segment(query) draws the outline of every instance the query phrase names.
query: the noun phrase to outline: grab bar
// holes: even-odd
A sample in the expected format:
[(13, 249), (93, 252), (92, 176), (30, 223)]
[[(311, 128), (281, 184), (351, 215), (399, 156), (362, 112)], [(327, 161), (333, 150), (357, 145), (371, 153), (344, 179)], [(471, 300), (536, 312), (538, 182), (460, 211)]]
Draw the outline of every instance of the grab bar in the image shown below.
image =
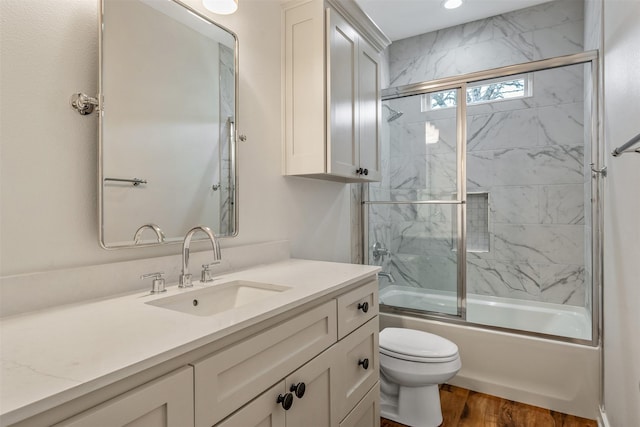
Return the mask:
[(629, 148), (639, 142), (640, 142), (640, 134), (638, 134), (626, 143), (619, 147), (613, 150), (612, 154), (615, 158), (616, 157), (620, 156), (621, 154), (633, 152), (640, 153), (640, 147), (635, 149), (636, 150), (628, 150)]
[(148, 181), (146, 180), (135, 178), (131, 179), (117, 178), (110, 178), (106, 177), (105, 179), (104, 177), (104, 181), (127, 182), (133, 183), (133, 186), (137, 186), (141, 184), (147, 184)]

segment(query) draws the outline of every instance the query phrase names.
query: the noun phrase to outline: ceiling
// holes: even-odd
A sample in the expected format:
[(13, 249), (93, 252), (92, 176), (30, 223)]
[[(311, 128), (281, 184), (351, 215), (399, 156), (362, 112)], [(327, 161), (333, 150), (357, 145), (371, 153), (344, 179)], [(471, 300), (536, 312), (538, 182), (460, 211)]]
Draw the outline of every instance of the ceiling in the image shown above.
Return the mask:
[(463, 5), (456, 9), (448, 10), (442, 6), (443, 0), (355, 0), (360, 7), (392, 41), (399, 40), (409, 37), (481, 19), (547, 2), (552, 0), (463, 0)]

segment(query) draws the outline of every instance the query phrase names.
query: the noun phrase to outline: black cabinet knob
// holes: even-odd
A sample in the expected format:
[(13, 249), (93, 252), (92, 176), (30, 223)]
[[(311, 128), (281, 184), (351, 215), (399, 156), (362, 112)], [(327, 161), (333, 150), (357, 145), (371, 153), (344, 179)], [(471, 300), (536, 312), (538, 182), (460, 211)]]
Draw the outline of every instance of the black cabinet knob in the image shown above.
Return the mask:
[(368, 175), (368, 169), (364, 168), (366, 169), (363, 169), (363, 173), (365, 176)]
[(358, 304), (357, 308), (365, 313), (367, 313), (369, 309), (369, 305), (368, 302), (366, 302)]
[(282, 406), (284, 410), (288, 410), (292, 407), (293, 401), (293, 395), (290, 393), (283, 394), (285, 395), (280, 394), (277, 399), (277, 403), (281, 403)]
[(356, 169), (355, 173), (359, 175), (363, 174), (363, 169), (361, 168), (357, 168), (359, 169)]
[(358, 361), (358, 365), (363, 367), (366, 371), (368, 369), (369, 365), (369, 360), (370, 359), (366, 358)]
[(297, 384), (292, 384), (290, 388), (290, 392), (293, 392), (297, 398), (301, 398), (303, 397), (305, 393), (306, 387), (304, 382), (301, 382)]

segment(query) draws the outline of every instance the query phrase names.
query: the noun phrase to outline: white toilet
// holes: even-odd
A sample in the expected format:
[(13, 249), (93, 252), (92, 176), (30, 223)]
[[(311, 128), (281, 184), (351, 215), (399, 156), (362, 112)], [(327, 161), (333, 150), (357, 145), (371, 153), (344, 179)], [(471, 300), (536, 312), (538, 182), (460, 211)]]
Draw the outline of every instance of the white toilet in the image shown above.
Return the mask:
[(461, 369), (461, 362), (457, 347), (453, 342), (433, 334), (417, 330), (401, 328), (386, 328), (379, 333), (381, 384), (381, 416), (388, 419), (414, 427), (437, 427), (443, 422), (438, 385), (451, 379)]

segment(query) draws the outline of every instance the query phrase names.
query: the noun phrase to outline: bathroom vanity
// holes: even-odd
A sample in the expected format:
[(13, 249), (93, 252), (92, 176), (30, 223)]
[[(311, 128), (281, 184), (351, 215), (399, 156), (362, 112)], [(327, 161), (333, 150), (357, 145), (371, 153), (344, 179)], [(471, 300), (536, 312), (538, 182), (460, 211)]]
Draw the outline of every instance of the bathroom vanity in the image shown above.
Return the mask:
[(101, 425), (188, 426), (371, 426), (379, 425), (379, 392), (377, 267), (299, 260), (289, 260), (222, 275), (211, 284), (196, 284), (191, 290), (170, 286), (166, 293), (154, 295), (144, 292), (13, 316), (2, 320), (2, 426), (97, 426)]

